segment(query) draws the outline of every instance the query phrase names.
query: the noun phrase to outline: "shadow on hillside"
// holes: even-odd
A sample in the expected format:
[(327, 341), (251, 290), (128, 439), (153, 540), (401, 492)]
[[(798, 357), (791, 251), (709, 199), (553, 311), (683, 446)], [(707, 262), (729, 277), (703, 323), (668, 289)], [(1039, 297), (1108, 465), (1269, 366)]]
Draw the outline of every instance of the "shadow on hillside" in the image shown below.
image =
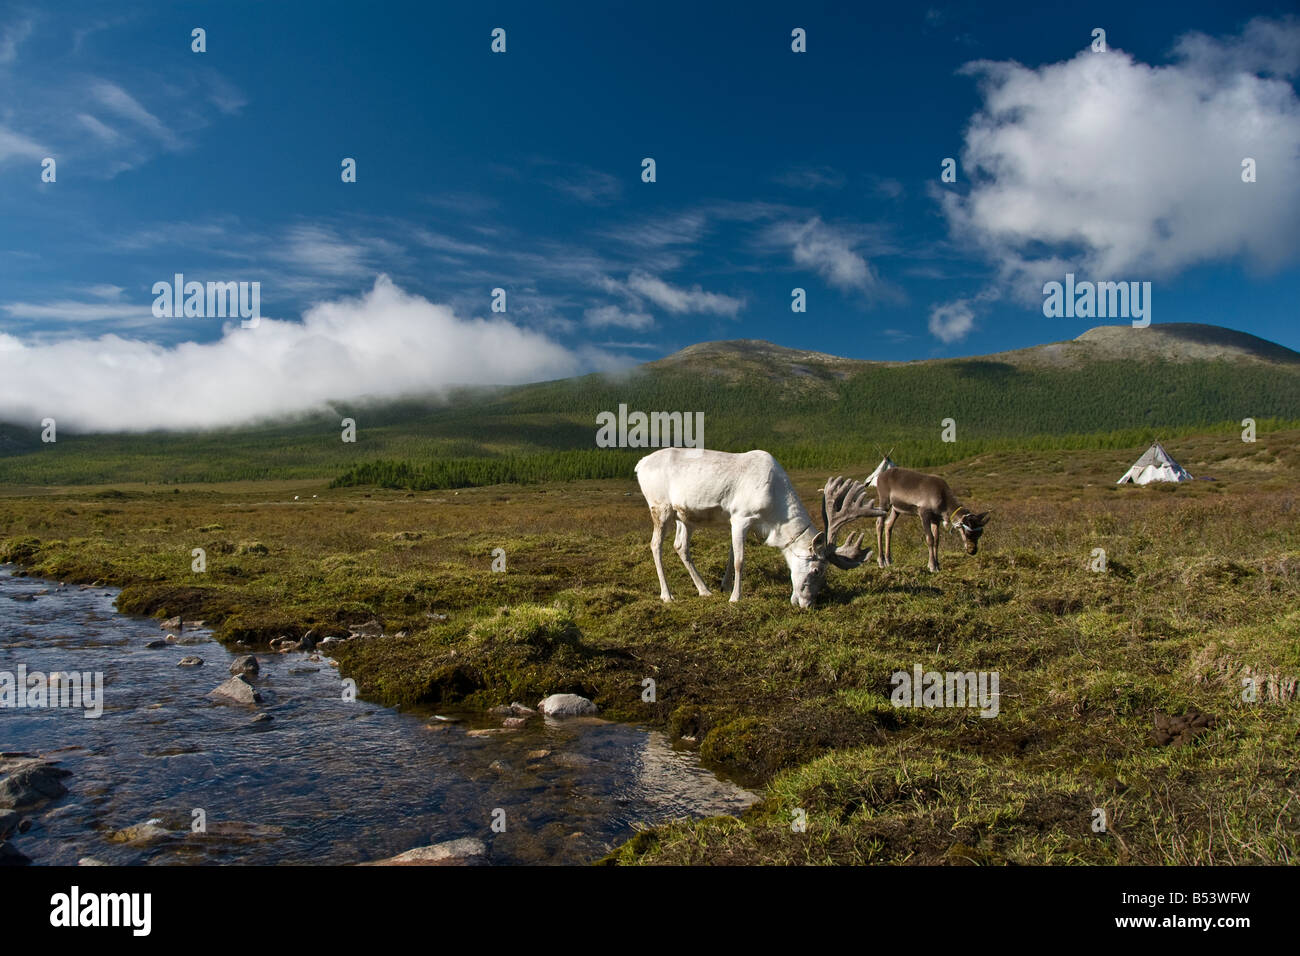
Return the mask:
[(981, 360), (964, 360), (954, 363), (954, 367), (959, 377), (972, 379), (991, 384), (1013, 385), (1027, 376), (1010, 363)]

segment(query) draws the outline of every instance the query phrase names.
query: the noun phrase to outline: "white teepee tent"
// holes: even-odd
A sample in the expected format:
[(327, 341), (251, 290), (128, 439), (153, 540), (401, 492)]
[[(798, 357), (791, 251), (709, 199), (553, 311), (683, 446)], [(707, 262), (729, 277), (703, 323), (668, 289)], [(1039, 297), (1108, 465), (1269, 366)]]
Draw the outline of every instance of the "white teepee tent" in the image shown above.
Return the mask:
[(1180, 482), (1193, 480), (1192, 476), (1167, 452), (1159, 442), (1155, 442), (1150, 447), (1118, 481), (1117, 484), (1132, 482), (1141, 485), (1156, 481)]
[(886, 454), (876, 469), (866, 480), (865, 483), (868, 487), (874, 487), (876, 484), (876, 480), (882, 472), (898, 467), (897, 463), (895, 462)]

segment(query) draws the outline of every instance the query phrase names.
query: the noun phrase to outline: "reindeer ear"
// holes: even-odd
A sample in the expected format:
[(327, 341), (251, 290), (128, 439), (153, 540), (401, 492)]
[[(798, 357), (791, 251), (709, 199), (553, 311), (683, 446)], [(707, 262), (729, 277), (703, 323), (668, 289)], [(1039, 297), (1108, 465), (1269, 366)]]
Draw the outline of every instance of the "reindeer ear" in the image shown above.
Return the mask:
[(977, 527), (983, 527), (987, 522), (992, 512), (992, 510), (986, 512), (970, 515), (967, 520), (973, 525)]
[(811, 547), (813, 552), (820, 554), (824, 553), (826, 546), (826, 537), (824, 532), (819, 531), (814, 538)]

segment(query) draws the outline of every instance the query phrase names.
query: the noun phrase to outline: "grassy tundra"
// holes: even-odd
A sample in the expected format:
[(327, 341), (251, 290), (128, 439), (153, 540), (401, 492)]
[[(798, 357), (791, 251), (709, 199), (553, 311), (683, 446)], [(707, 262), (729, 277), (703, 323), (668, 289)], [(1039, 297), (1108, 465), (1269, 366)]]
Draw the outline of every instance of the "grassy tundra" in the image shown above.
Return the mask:
[[(921, 530), (913, 517), (898, 519), (893, 566), (835, 573), (814, 611), (790, 607), (788, 570), (775, 548), (748, 547), (745, 599), (696, 598), (679, 561), (665, 549), (676, 604), (660, 603), (649, 550), (650, 518), (632, 477), (424, 492), (329, 486), (324, 480), (266, 481), (174, 489), (149, 486), (7, 489), (0, 498), (0, 557), (53, 579), (123, 584), (123, 611), (207, 618), (226, 641), (260, 641), (313, 628), (345, 634), (347, 625), (378, 617), (388, 636), (350, 640), (335, 655), (365, 697), (386, 703), (457, 702), (480, 707), (570, 690), (595, 698), (607, 716), (660, 726), (700, 749), (703, 759), (764, 787), (764, 800), (744, 816), (674, 824), (641, 833), (610, 856), (617, 863), (1253, 863), (1294, 861), (1300, 849), (1300, 713), (1293, 695), (1300, 668), (1300, 430), (1264, 432), (1253, 446), (1228, 430), (1182, 439), (1169, 448), (1192, 473), (1220, 479), (1175, 487), (1119, 488), (1112, 483), (1144, 448), (990, 451), (940, 469), (965, 503), (996, 510), (978, 557), (965, 557), (945, 531), (940, 575), (927, 574)], [(996, 719), (965, 710), (894, 708), (889, 676), (916, 664), (932, 671), (998, 671), (1002, 700)], [(727, 553), (726, 534), (705, 532), (695, 536), (696, 566), (716, 585)], [(1155, 725), (1194, 712), (1213, 718), (1208, 728), (1170, 741)], [(813, 514), (827, 471), (790, 469)], [(863, 478), (877, 462), (863, 457), (833, 470)], [(189, 571), (194, 547), (207, 551), (207, 573)], [(1245, 676), (1258, 679), (1258, 701), (1241, 699)], [(657, 702), (642, 702), (642, 680), (656, 680)], [(1095, 548), (1106, 550), (1107, 571), (1089, 570)], [(505, 551), (506, 573), (490, 571), (495, 548)], [(806, 813), (806, 832), (790, 827), (798, 810)], [(1094, 832), (1097, 809), (1105, 810), (1106, 832)]]

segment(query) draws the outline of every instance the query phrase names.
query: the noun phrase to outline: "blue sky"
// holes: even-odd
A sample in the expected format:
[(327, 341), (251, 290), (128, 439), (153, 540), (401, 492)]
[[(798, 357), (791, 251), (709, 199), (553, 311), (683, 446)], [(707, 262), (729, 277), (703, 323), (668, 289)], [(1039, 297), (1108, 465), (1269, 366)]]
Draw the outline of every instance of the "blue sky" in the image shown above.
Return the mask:
[[(1152, 320), (1220, 323), (1300, 349), (1300, 104), (1300, 27), (1288, 4), (1032, 4), (999, 12), (972, 4), (830, 5), (228, 3), (0, 5), (0, 364), (26, 391), (49, 385), (51, 404), (102, 428), (86, 410), (134, 374), (147, 402), (147, 376), (159, 367), (252, 368), (258, 377), (296, 370), (340, 391), (419, 390), (424, 360), (430, 388), (460, 380), (525, 380), (643, 361), (703, 339), (752, 338), (861, 358), (902, 359), (977, 354), (1072, 337), (1106, 320), (1044, 318), (1041, 285), (1049, 278), (1152, 282)], [(155, 318), (151, 286), (179, 272), (198, 281), (259, 281), (266, 324), (239, 343), (223, 318)], [(58, 368), (76, 370), (78, 402), (49, 383)], [(39, 413), (0, 387), (0, 413)], [(261, 406), (309, 402), (306, 395), (259, 395)], [(489, 312), (492, 288), (507, 289), (506, 315)], [(939, 182), (944, 157), (957, 158), (957, 183)], [(357, 183), (340, 181), (342, 158), (357, 159)], [(1241, 158), (1257, 159), (1257, 182), (1241, 182)], [(807, 313), (790, 312), (792, 288), (806, 289)], [(490, 52), (492, 28), (506, 29), (506, 53)], [(807, 53), (791, 51), (792, 28), (807, 30)], [(42, 158), (56, 159), (57, 182), (41, 182)], [(641, 182), (642, 158), (655, 158), (657, 182)], [(1093, 28), (1106, 29), (1107, 52), (1091, 51)], [(192, 28), (205, 29), (207, 52), (191, 51)], [(384, 361), (411, 360), (387, 385)]]

